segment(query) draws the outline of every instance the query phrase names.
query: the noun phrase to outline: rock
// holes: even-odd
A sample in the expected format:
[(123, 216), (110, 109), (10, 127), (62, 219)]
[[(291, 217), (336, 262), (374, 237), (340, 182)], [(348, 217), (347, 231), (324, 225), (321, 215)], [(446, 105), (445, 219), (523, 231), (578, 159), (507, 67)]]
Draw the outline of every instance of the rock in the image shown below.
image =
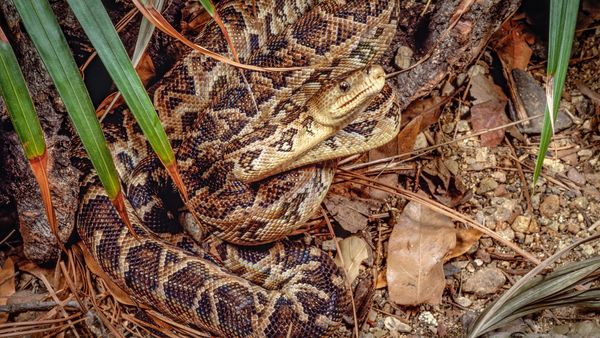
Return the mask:
[(531, 222), (529, 223), (528, 232), (531, 233), (539, 233), (540, 231), (540, 227), (538, 223), (535, 219), (531, 219)]
[(539, 212), (540, 210), (541, 215), (548, 218), (552, 218), (556, 213), (558, 210), (560, 206), (560, 200), (559, 196), (555, 195), (548, 195), (543, 201), (540, 205)]
[(600, 191), (595, 187), (588, 184), (583, 187), (583, 194), (589, 198), (593, 199), (597, 201), (600, 201)]
[(426, 137), (425, 137), (424, 133), (420, 132), (417, 136), (414, 143), (413, 150), (417, 150), (420, 149), (425, 148), (428, 146), (428, 142)]
[(504, 238), (511, 241), (514, 240), (515, 236), (515, 232), (510, 228), (506, 228), (506, 229), (496, 231), (498, 235), (499, 235)]
[(456, 303), (463, 307), (467, 308), (472, 305), (472, 302), (469, 298), (465, 297), (461, 297), (463, 296), (459, 297), (458, 297), (455, 299)]
[(511, 228), (515, 231), (522, 233), (524, 233), (528, 232), (530, 223), (531, 223), (531, 217), (520, 215), (521, 216), (517, 216), (511, 226)]
[(594, 245), (586, 244), (582, 244), (581, 247), (582, 251), (586, 257), (591, 257), (597, 255), (596, 251), (593, 246)]
[(547, 168), (552, 174), (561, 174), (565, 172), (566, 171), (566, 167), (564, 163), (562, 163), (562, 161), (558, 159), (545, 158), (543, 162), (543, 166)]
[(457, 124), (456, 128), (458, 132), (463, 132), (461, 133), (467, 132), (471, 130), (471, 128), (468, 121), (466, 120), (459, 120), (457, 123)]
[(496, 172), (492, 173), (492, 177), (498, 182), (503, 183), (505, 183), (507, 179), (506, 174), (505, 172), (499, 171), (494, 171)]
[(337, 250), (335, 241), (333, 240), (326, 240), (322, 242), (322, 250), (325, 251), (330, 251), (334, 252)]
[(507, 190), (506, 186), (503, 184), (501, 185), (499, 185), (494, 191), (494, 196), (499, 197), (507, 196), (509, 193)]
[[(545, 90), (541, 85), (529, 72), (518, 69), (514, 69), (512, 73), (518, 93), (524, 106), (527, 115), (531, 117), (540, 114), (544, 113), (546, 106), (546, 94)], [(543, 124), (543, 116), (530, 121), (527, 125), (521, 124), (517, 126), (523, 133), (530, 134), (539, 134)], [(566, 113), (564, 108), (559, 108), (557, 119), (554, 126), (556, 132), (566, 129), (572, 125), (572, 121)], [(511, 116), (513, 120), (517, 120), (516, 116)]]
[(475, 257), (485, 263), (490, 263), (491, 261), (491, 257), (487, 250), (483, 249), (478, 249), (475, 255)]
[(583, 196), (582, 196), (575, 198), (570, 204), (571, 208), (584, 210), (588, 208), (589, 204), (587, 197)]
[(459, 174), (460, 167), (457, 161), (453, 159), (449, 159), (445, 161), (444, 160), (444, 164), (449, 171), (455, 176)]
[(397, 51), (394, 61), (397, 67), (401, 69), (405, 69), (410, 67), (412, 60), (413, 55), (414, 53), (412, 49), (407, 46), (400, 46)]
[(579, 232), (580, 228), (579, 224), (575, 222), (570, 222), (567, 226), (567, 231), (568, 231), (572, 234), (576, 234)]
[(438, 325), (437, 321), (431, 312), (427, 311), (423, 311), (419, 316), (418, 318), (420, 322), (424, 323), (425, 325), (432, 326), (436, 326)]
[(477, 191), (478, 194), (484, 194), (487, 192), (494, 190), (498, 187), (498, 183), (492, 178), (491, 177), (487, 177), (480, 181), (479, 187)]
[(576, 153), (582, 160), (588, 159), (593, 156), (593, 151), (590, 149), (583, 149)]
[(600, 188), (600, 173), (592, 173), (588, 174), (585, 174), (585, 179), (586, 177), (587, 182), (591, 183), (594, 187), (599, 188)]
[(482, 295), (493, 294), (501, 287), (505, 284), (506, 278), (502, 272), (502, 271), (497, 268), (493, 267), (489, 267), (478, 271), (472, 276), (468, 278), (465, 282), (463, 286), (463, 291), (477, 294), (478, 295)]
[(394, 332), (403, 333), (409, 333), (412, 331), (412, 327), (409, 325), (394, 317), (390, 316), (389, 316), (384, 319), (384, 324), (385, 328), (389, 330), (391, 334), (392, 333)]
[(576, 168), (571, 168), (567, 173), (567, 177), (576, 184), (580, 186), (581, 186), (585, 185), (587, 181), (585, 177), (585, 176), (578, 172)]
[(547, 225), (547, 227), (548, 229), (553, 230), (557, 232), (559, 231), (559, 222), (555, 221), (552, 222)]
[(501, 197), (494, 197), (491, 202), (492, 206), (495, 206), (496, 208), (493, 212), (493, 217), (496, 222), (505, 222), (509, 221), (518, 202), (515, 200), (510, 199)]

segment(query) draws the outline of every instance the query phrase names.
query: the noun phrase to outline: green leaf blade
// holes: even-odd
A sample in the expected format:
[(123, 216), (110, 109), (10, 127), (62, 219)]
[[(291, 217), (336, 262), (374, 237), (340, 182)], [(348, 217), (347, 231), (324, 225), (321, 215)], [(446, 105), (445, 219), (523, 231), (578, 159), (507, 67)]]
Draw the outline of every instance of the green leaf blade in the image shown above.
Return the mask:
[(114, 199), (119, 193), (121, 189), (118, 175), (113, 161), (109, 151), (92, 103), (75, 62), (62, 32), (47, 0), (18, 0), (13, 2), (19, 13), (25, 27), (53, 81), (87, 153), (110, 199)]
[(16, 57), (13, 50), (0, 28), (0, 94), (4, 99), (11, 120), (17, 134), (23, 146), (27, 159), (30, 160), (42, 156), (46, 150), (46, 146), (42, 129), (39, 121), (36, 115), (34, 105), (28, 90), (27, 86)]
[(148, 140), (154, 150), (165, 166), (175, 166), (175, 157), (166, 134), (152, 103), (140, 79), (131, 63), (128, 55), (103, 5), (101, 0), (67, 0), (70, 6), (96, 50), (107, 70)]

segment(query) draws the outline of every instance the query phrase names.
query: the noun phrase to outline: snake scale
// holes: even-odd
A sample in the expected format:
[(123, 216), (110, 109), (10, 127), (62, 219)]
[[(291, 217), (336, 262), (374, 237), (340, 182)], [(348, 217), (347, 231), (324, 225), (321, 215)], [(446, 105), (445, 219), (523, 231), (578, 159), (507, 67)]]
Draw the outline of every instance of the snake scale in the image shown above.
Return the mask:
[[(254, 3), (232, 0), (220, 2), (217, 8), (242, 62), (265, 67), (308, 66), (299, 70), (287, 72), (262, 72), (244, 71), (222, 64), (193, 51), (186, 56), (151, 90), (158, 113), (176, 152), (179, 170), (190, 198), (184, 203), (159, 161), (152, 152), (126, 107), (119, 107), (104, 117), (102, 123), (127, 195), (126, 208), (138, 238), (131, 234), (119, 218), (89, 162), (84, 157), (78, 156), (75, 162), (84, 173), (77, 222), (78, 233), (86, 247), (108, 276), (134, 299), (174, 319), (226, 337), (311, 337), (328, 336), (338, 329), (349, 302), (349, 288), (343, 274), (328, 255), (316, 248), (284, 239), (317, 211), (333, 179), (336, 158), (362, 152), (386, 143), (398, 134), (400, 115), (393, 88), (386, 84), (383, 69), (376, 64), (390, 43), (396, 29), (396, 0), (258, 0)], [(197, 36), (197, 42), (223, 54), (230, 53), (216, 24), (210, 23)], [(217, 239), (197, 243), (182, 231), (182, 225), (192, 237), (201, 240), (206, 233)], [(184, 216), (192, 214), (192, 222), (181, 222)]]

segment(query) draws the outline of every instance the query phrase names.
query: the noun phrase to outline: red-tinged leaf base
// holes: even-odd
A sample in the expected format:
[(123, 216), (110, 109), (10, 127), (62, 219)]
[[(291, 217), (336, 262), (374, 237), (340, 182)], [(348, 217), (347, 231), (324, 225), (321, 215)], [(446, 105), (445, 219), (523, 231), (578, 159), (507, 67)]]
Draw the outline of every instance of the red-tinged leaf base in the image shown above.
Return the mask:
[(139, 240), (139, 237), (135, 231), (130, 221), (125, 203), (125, 199), (123, 194), (121, 190), (119, 192), (115, 198), (111, 201), (120, 217), (134, 237)]
[(185, 203), (186, 202), (188, 201), (188, 194), (182, 179), (178, 171), (176, 164), (175, 163), (171, 165), (165, 165), (165, 169), (166, 168), (178, 189)]
[(41, 196), (47, 216), (49, 225), (52, 232), (56, 238), (61, 250), (66, 251), (60, 238), (56, 216), (52, 203), (48, 177), (47, 172), (47, 150), (41, 155), (28, 160), (40, 189)]

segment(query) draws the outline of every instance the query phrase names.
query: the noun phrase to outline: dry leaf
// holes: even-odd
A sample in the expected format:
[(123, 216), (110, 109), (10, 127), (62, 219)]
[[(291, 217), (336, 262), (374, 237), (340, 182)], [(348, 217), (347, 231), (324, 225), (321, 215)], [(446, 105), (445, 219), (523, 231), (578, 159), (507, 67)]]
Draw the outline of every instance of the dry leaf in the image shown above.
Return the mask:
[(473, 103), (478, 104), (493, 100), (501, 101), (507, 101), (508, 99), (500, 87), (495, 84), (491, 79), (484, 75), (479, 74), (472, 77), (471, 82), (471, 87), (469, 93), (474, 99)]
[(369, 218), (369, 207), (373, 207), (373, 204), (369, 205), (370, 200), (365, 200), (354, 198), (350, 198), (343, 196), (331, 194), (328, 194), (324, 202), (327, 209), (334, 219), (339, 223), (341, 227), (350, 232), (355, 233), (366, 228)]
[(480, 238), (483, 233), (478, 230), (473, 228), (463, 228), (457, 230), (456, 235), (456, 246), (449, 252), (445, 255), (444, 261), (447, 261), (451, 259), (462, 255), (468, 251)]
[(455, 229), (451, 219), (415, 202), (409, 202), (397, 220), (389, 240), (388, 253), (387, 278), (390, 300), (398, 304), (407, 305), (414, 305), (423, 303), (436, 304), (440, 303), (445, 284), (443, 269), (444, 258), (448, 252), (454, 248), (456, 244)]
[(378, 272), (375, 285), (375, 289), (380, 289), (386, 287), (387, 287), (387, 285), (386, 270), (382, 270)]
[(403, 121), (411, 121), (420, 116), (423, 119), (420, 123), (420, 131), (422, 131), (439, 120), (444, 104), (449, 100), (449, 97), (432, 96), (430, 97), (412, 102), (402, 113), (402, 117)]
[[(507, 124), (509, 121), (505, 113), (506, 101), (491, 100), (486, 102), (475, 105), (471, 107), (471, 120), (474, 132), (478, 132), (495, 128)], [(496, 130), (490, 131), (480, 135), (481, 141), (481, 145), (485, 147), (496, 147), (503, 141), (504, 137), (505, 129), (501, 128)]]
[[(6, 260), (0, 271), (0, 305), (6, 305), (8, 298), (14, 294), (16, 288), (15, 275), (15, 268), (13, 260), (9, 256)], [(8, 319), (8, 313), (0, 313), (0, 324), (6, 323)]]
[(412, 151), (417, 137), (421, 130), (421, 125), (423, 120), (423, 116), (418, 116), (412, 120), (402, 129), (398, 135), (398, 154), (408, 153)]
[(352, 236), (342, 240), (338, 243), (340, 251), (338, 253), (335, 259), (336, 264), (342, 268), (343, 268), (346, 273), (349, 282), (351, 285), (359, 274), (361, 264), (365, 259), (369, 258), (370, 253), (370, 249), (367, 244), (362, 238), (356, 236)]
[(504, 66), (510, 70), (515, 69), (519, 69), (526, 70), (532, 55), (532, 49), (528, 46), (535, 41), (535, 37), (532, 35), (526, 32), (526, 26), (520, 22), (508, 20), (496, 34), (496, 37), (494, 47), (498, 55), (502, 60)]

